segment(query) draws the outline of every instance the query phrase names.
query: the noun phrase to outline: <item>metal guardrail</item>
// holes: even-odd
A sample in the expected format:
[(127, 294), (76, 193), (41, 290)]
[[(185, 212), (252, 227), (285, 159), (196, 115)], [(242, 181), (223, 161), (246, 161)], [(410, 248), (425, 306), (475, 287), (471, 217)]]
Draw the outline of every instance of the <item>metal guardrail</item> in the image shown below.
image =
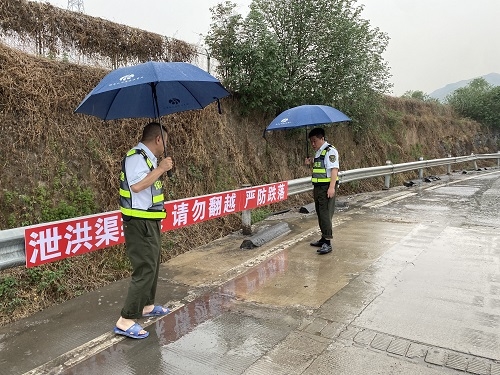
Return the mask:
[(25, 246), (24, 235), (25, 227), (19, 228), (11, 229), (0, 231), (0, 270), (6, 269), (25, 264)]
[[(390, 163), (384, 166), (378, 166), (374, 167), (362, 168), (339, 172), (339, 183), (343, 183), (382, 176), (386, 177), (385, 188), (390, 188), (390, 176), (397, 173), (401, 173), (416, 170), (422, 170), (426, 168), (442, 166), (450, 166), (454, 164), (469, 162), (474, 162), (474, 169), (478, 169), (476, 164), (477, 160), (497, 159), (500, 168), (500, 152), (497, 153), (465, 156), (459, 157), (451, 157), (439, 159), (427, 160), (397, 164)], [(289, 195), (298, 194), (312, 190), (311, 177), (307, 177), (288, 181)], [(448, 167), (448, 173), (451, 171)]]
[[(428, 160), (397, 164), (389, 164), (381, 166), (362, 168), (339, 172), (339, 182), (343, 183), (382, 176), (386, 177), (385, 187), (389, 189), (390, 181), (390, 176), (393, 174), (433, 167), (442, 166), (450, 166), (454, 164), (468, 162), (474, 162), (475, 169), (477, 169), (476, 160), (497, 159), (500, 168), (500, 152), (493, 154), (484, 154)], [(0, 270), (11, 268), (25, 264), (25, 240), (24, 235), (26, 227), (10, 229), (0, 231)], [(288, 181), (289, 195), (293, 195), (311, 191), (312, 187), (310, 177), (306, 177)]]

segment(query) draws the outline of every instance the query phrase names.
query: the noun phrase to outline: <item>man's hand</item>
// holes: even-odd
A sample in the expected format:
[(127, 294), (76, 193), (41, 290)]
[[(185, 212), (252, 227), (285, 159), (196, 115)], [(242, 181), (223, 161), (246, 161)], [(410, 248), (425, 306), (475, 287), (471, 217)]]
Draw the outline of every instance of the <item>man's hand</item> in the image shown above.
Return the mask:
[(164, 172), (166, 172), (172, 169), (173, 167), (173, 162), (171, 158), (172, 157), (164, 157), (166, 158), (162, 159), (158, 166), (158, 168), (162, 170)]
[(327, 198), (333, 198), (335, 195), (335, 185), (333, 186), (329, 186), (327, 193)]
[(309, 157), (307, 158), (305, 158), (305, 165), (311, 165), (313, 162), (313, 158)]

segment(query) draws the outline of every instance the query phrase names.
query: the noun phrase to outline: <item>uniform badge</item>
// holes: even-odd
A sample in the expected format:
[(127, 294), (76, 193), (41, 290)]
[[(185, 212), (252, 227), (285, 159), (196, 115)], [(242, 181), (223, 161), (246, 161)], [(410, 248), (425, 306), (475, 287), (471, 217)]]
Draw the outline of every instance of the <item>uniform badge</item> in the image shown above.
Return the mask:
[(329, 154), (329, 160), (331, 163), (335, 163), (336, 159), (336, 155), (335, 154), (331, 154), (330, 156)]

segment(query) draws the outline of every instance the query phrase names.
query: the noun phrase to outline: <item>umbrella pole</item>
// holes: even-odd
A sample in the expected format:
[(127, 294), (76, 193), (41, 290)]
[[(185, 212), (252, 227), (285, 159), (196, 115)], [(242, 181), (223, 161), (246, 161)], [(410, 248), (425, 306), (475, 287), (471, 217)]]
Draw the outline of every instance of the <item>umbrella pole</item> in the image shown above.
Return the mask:
[(305, 128), (306, 144), (306, 156), (308, 159), (309, 155), (309, 141), (307, 135), (307, 125)]
[[(159, 108), (156, 89), (156, 85), (155, 83), (151, 83), (153, 98), (154, 99), (156, 116), (157, 121), (160, 126), (160, 130), (162, 141), (164, 145), (164, 157), (167, 157), (167, 153), (165, 143), (165, 139), (164, 135), (163, 126), (161, 125), (159, 113)], [(171, 170), (167, 171), (167, 177), (172, 177), (172, 171)]]

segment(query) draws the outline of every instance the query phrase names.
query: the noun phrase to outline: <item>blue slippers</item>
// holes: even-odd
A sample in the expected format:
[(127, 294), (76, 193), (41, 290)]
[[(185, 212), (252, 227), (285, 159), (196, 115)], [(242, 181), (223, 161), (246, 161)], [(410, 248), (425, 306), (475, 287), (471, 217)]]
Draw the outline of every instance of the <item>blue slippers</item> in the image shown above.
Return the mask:
[(136, 323), (126, 330), (123, 330), (115, 326), (114, 331), (115, 334), (121, 335), (136, 339), (143, 339), (148, 337), (149, 336), (149, 332), (143, 333), (145, 334), (140, 334), (140, 331), (144, 329), (137, 323)]
[[(143, 333), (145, 334), (140, 334), (140, 331), (143, 330), (143, 327), (137, 323), (136, 323), (126, 330), (123, 330), (115, 326), (114, 331), (115, 334), (121, 335), (135, 339), (143, 339), (149, 337), (149, 332)], [(166, 315), (170, 313), (170, 309), (159, 306), (154, 306), (153, 310), (147, 314), (144, 314), (143, 317), (158, 317)]]
[(153, 310), (149, 313), (147, 314), (143, 314), (143, 317), (157, 317), (166, 315), (171, 312), (170, 311), (168, 308), (165, 308), (161, 306), (154, 306)]

